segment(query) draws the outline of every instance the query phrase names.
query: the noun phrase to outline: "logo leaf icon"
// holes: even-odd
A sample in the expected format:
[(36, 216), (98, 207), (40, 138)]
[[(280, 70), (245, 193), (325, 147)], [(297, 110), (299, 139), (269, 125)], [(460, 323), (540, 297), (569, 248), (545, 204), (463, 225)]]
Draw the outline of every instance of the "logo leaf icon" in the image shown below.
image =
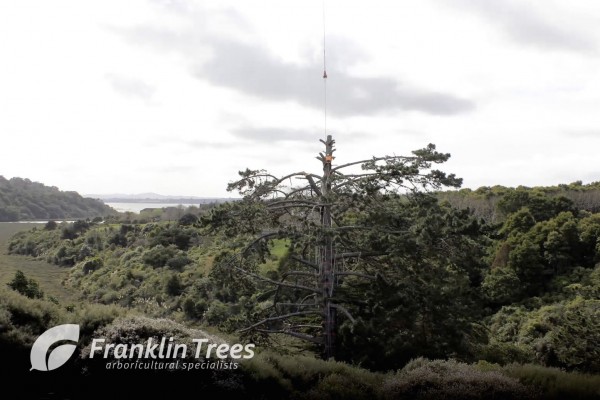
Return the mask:
[(48, 371), (53, 370), (63, 365), (72, 355), (77, 347), (73, 344), (64, 344), (57, 347), (51, 352), (48, 358), (48, 364), (46, 360), (49, 348), (55, 343), (67, 340), (77, 342), (79, 338), (79, 325), (73, 324), (64, 324), (52, 328), (40, 335), (33, 345), (30, 354), (31, 365), (31, 370), (35, 369), (41, 371)]
[(70, 344), (66, 344), (59, 346), (52, 351), (49, 356), (48, 361), (48, 371), (53, 370), (63, 365), (72, 355), (76, 349), (76, 345)]

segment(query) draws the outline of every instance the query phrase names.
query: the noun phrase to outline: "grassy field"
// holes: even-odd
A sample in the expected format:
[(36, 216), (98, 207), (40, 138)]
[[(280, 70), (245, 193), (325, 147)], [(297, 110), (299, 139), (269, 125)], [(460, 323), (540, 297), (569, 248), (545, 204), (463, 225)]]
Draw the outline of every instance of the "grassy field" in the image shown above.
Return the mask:
[(11, 236), (20, 231), (30, 229), (36, 226), (41, 227), (44, 225), (31, 223), (0, 223), (0, 285), (3, 286), (13, 278), (16, 271), (20, 270), (29, 278), (33, 278), (39, 283), (40, 287), (47, 296), (52, 296), (63, 302), (68, 303), (75, 299), (74, 292), (64, 287), (61, 283), (67, 276), (68, 272), (67, 268), (57, 266), (39, 260), (35, 260), (30, 257), (10, 255), (7, 254), (7, 245)]
[(274, 239), (270, 244), (270, 250), (271, 254), (265, 263), (260, 265), (259, 269), (262, 274), (265, 274), (270, 271), (277, 271), (279, 264), (280, 260), (286, 255), (288, 251), (289, 241), (282, 239)]

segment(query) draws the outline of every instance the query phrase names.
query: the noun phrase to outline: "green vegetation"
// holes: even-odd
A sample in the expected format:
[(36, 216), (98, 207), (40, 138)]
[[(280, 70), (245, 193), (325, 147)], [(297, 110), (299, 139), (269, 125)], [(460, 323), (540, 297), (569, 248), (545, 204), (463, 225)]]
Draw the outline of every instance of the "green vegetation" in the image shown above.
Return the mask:
[(88, 198), (84, 198), (75, 192), (64, 192), (55, 187), (49, 187), (37, 182), (33, 182), (27, 179), (15, 178), (8, 180), (0, 175), (0, 222), (10, 221), (58, 219), (57, 220), (102, 217), (115, 214), (115, 211), (100, 201)]
[[(32, 225), (0, 224), (0, 239), (6, 240), (5, 254), (0, 255), (0, 349), (16, 359), (27, 360), (28, 347), (43, 330), (60, 323), (78, 323), (82, 325), (81, 356), (71, 367), (76, 375), (83, 369), (91, 378), (119, 378), (106, 372), (100, 363), (83, 363), (92, 336), (109, 338), (113, 343), (133, 343), (149, 336), (173, 336), (183, 341), (201, 337), (217, 342), (254, 342), (257, 346), (257, 357), (242, 362), (239, 370), (198, 375), (201, 387), (253, 398), (461, 399), (466, 398), (531, 399), (600, 398), (600, 212), (595, 201), (599, 184), (583, 185), (579, 183), (548, 188), (484, 188), (474, 191), (397, 194), (378, 192), (372, 178), (351, 192), (330, 198), (336, 220), (328, 232), (338, 252), (353, 255), (338, 263), (333, 300), (338, 304), (335, 361), (320, 360), (322, 341), (303, 342), (285, 330), (292, 324), (303, 327), (301, 333), (318, 338), (322, 331), (322, 314), (302, 312), (316, 277), (313, 266), (302, 261), (319, 256), (313, 243), (326, 240), (313, 214), (278, 208), (279, 203), (248, 198), (163, 219), (160, 213), (97, 221)], [(273, 188), (269, 180), (251, 184), (252, 191)], [(415, 169), (402, 164), (399, 174), (416, 174)], [(385, 170), (397, 179), (395, 164)], [(262, 171), (245, 171), (244, 180)], [(280, 318), (283, 309), (295, 315)], [(151, 380), (163, 377), (149, 374), (142, 377)], [(244, 190), (248, 189), (238, 181), (232, 185)]]
[(278, 271), (280, 266), (287, 260), (289, 246), (290, 242), (285, 240), (277, 239), (270, 242), (269, 245), (270, 246), (269, 251), (270, 253), (265, 263), (261, 264), (260, 269), (259, 267), (261, 273), (266, 275), (270, 271), (274, 272)]
[[(505, 366), (483, 362), (471, 365), (453, 360), (428, 360), (421, 358), (413, 360), (400, 369), (384, 373), (370, 371), (341, 362), (325, 361), (304, 355), (286, 356), (262, 349), (253, 359), (243, 361), (237, 370), (194, 374), (195, 388), (239, 395), (252, 399), (278, 399), (282, 398), (311, 399), (477, 399), (486, 397), (498, 399), (560, 399), (564, 398), (593, 399), (599, 397), (600, 377), (526, 364), (512, 364)], [(110, 379), (111, 385), (95, 385), (94, 394), (109, 395), (118, 386), (120, 395), (151, 396), (160, 388), (145, 384), (150, 379), (157, 379), (164, 383), (177, 378), (171, 374), (183, 374), (182, 383), (189, 382), (191, 378), (183, 372), (171, 372), (135, 374), (118, 371), (114, 374), (107, 372), (101, 359), (89, 360), (91, 338), (104, 338), (110, 343), (143, 343), (147, 337), (176, 337), (178, 342), (192, 346), (191, 339), (206, 338), (212, 343), (225, 343), (224, 338), (165, 319), (148, 318), (119, 307), (98, 305), (81, 305), (69, 310), (51, 302), (28, 298), (12, 291), (0, 288), (0, 350), (14, 362), (3, 373), (4, 379), (10, 379), (27, 369), (29, 347), (40, 333), (57, 324), (78, 322), (81, 327), (81, 345), (77, 357), (49, 381), (43, 381), (43, 387), (34, 384), (22, 389), (24, 393), (34, 393), (39, 396), (51, 389), (61, 392), (68, 391), (74, 382), (97, 383), (99, 379)], [(184, 386), (171, 385), (166, 392), (176, 395), (190, 389)], [(45, 374), (35, 374), (30, 377), (32, 383), (44, 379)], [(81, 388), (77, 395), (90, 395), (88, 386)], [(85, 366), (85, 375), (81, 376), (80, 369)]]
[(7, 284), (9, 288), (18, 292), (23, 295), (30, 298), (42, 298), (45, 294), (40, 290), (39, 285), (35, 280), (27, 278), (22, 271), (18, 270), (16, 273), (14, 278)]
[(436, 193), (439, 201), (447, 201), (454, 207), (463, 209), (468, 208), (477, 218), (482, 218), (489, 223), (503, 222), (508, 215), (517, 211), (526, 205), (536, 218), (546, 219), (549, 215), (554, 215), (561, 211), (568, 211), (572, 209), (584, 210), (594, 213), (600, 212), (600, 181), (584, 185), (580, 180), (569, 184), (562, 184), (555, 186), (530, 188), (523, 186), (512, 188), (502, 186), (482, 187), (475, 190), (465, 189)]
[(37, 230), (44, 227), (40, 224), (18, 223), (20, 224), (6, 223), (0, 223), (0, 286), (5, 287), (14, 277), (17, 271), (20, 270), (30, 279), (35, 280), (47, 297), (55, 298), (62, 302), (69, 303), (75, 299), (74, 291), (70, 288), (63, 285), (63, 281), (69, 276), (69, 270), (52, 265), (41, 259), (6, 254), (8, 251), (8, 242), (10, 237), (14, 234), (34, 228)]

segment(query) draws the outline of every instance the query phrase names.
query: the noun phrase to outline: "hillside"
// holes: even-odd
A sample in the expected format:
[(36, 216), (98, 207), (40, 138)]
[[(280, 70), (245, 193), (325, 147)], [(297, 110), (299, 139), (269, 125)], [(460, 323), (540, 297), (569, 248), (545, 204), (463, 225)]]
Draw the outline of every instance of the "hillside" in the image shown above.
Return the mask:
[[(526, 202), (516, 211), (508, 213), (502, 226), (478, 226), (471, 215), (428, 201), (415, 207), (391, 200), (384, 208), (404, 217), (416, 230), (396, 243), (419, 254), (419, 259), (404, 258), (389, 270), (381, 258), (376, 265), (382, 279), (359, 286), (349, 280), (341, 284), (338, 299), (348, 298), (349, 310), (358, 320), (352, 327), (347, 323), (340, 328), (338, 362), (317, 360), (318, 350), (283, 337), (272, 342), (259, 335), (241, 336), (239, 330), (273, 307), (265, 298), (268, 288), (232, 271), (228, 264), (231, 251), (240, 251), (240, 224), (231, 224), (247, 205), (240, 202), (220, 205), (198, 219), (187, 216), (177, 222), (89, 224), (84, 222), (48, 226), (15, 235), (8, 246), (10, 253), (35, 257), (61, 266), (69, 273), (64, 285), (82, 296), (78, 305), (52, 303), (43, 299), (28, 299), (4, 288), (0, 292), (0, 310), (4, 309), (7, 332), (0, 332), (0, 342), (26, 370), (30, 344), (42, 330), (60, 323), (80, 321), (83, 332), (81, 352), (52, 386), (79, 394), (88, 383), (72, 388), (65, 384), (86, 370), (86, 380), (167, 381), (170, 387), (186, 388), (184, 371), (165, 375), (159, 371), (132, 373), (106, 371), (103, 362), (93, 363), (84, 356), (91, 337), (108, 337), (112, 343), (138, 342), (149, 336), (205, 337), (195, 327), (233, 341), (257, 343), (257, 358), (241, 364), (237, 371), (195, 375), (205, 388), (255, 398), (345, 398), (476, 399), (480, 398), (525, 399), (598, 398), (598, 355), (599, 265), (600, 216), (574, 207), (550, 209), (547, 216), (538, 215), (537, 202), (554, 200), (549, 195)], [(291, 267), (292, 243), (274, 239), (251, 268), (259, 274), (279, 281)], [(448, 259), (440, 256), (437, 241), (462, 250)], [(143, 385), (130, 385), (139, 397)], [(31, 388), (48, 387), (52, 383), (44, 382)], [(7, 376), (18, 376), (13, 367)], [(306, 324), (318, 322), (311, 317)]]
[[(588, 351), (575, 345), (600, 338), (597, 321), (600, 281), (600, 214), (585, 211), (564, 200), (557, 203), (554, 195), (537, 196), (541, 191), (535, 189), (507, 192), (497, 200), (506, 210), (516, 193), (529, 195), (517, 209), (507, 212), (503, 224), (481, 225), (473, 215), (433, 201), (411, 205), (392, 199), (388, 199), (380, 212), (402, 215), (396, 238), (386, 231), (375, 243), (381, 248), (401, 249), (399, 253), (386, 256), (369, 265), (346, 265), (347, 271), (377, 274), (382, 278), (371, 283), (347, 279), (340, 284), (338, 298), (356, 318), (357, 323), (342, 325), (339, 334), (339, 359), (377, 370), (396, 370), (417, 357), (445, 358), (449, 353), (461, 361), (482, 360), (504, 364), (533, 361), (544, 366), (591, 373), (599, 373), (598, 347)], [(231, 270), (231, 253), (239, 251), (243, 233), (238, 216), (246, 214), (248, 205), (236, 202), (218, 206), (202, 218), (183, 218), (178, 222), (100, 225), (79, 223), (19, 233), (10, 240), (9, 253), (31, 256), (71, 269), (66, 284), (91, 302), (133, 308), (153, 317), (170, 317), (220, 328), (231, 332), (255, 322), (260, 315), (265, 315), (273, 304), (264, 300), (270, 289), (267, 283), (254, 281)], [(278, 282), (293, 266), (293, 243), (272, 239), (249, 268)], [(307, 319), (304, 324), (316, 325), (319, 319)], [(371, 215), (383, 227), (386, 219)], [(395, 321), (395, 326), (383, 329), (387, 321)], [(385, 347), (373, 347), (374, 342), (389, 344)], [(542, 333), (530, 327), (544, 325)]]
[(556, 186), (537, 186), (532, 188), (524, 186), (514, 188), (497, 185), (490, 187), (485, 186), (474, 190), (466, 188), (455, 191), (446, 191), (437, 193), (437, 198), (441, 201), (447, 201), (451, 206), (461, 209), (468, 209), (478, 218), (482, 218), (488, 223), (501, 223), (511, 213), (516, 211), (525, 205), (541, 216), (545, 216), (559, 210), (566, 211), (576, 209), (596, 213), (600, 211), (600, 182), (594, 182), (584, 185), (580, 180), (569, 184), (560, 184)]
[(228, 197), (229, 198), (209, 197), (186, 196), (182, 195), (163, 195), (155, 193), (125, 194), (119, 193), (112, 194), (87, 194), (84, 196), (101, 200), (106, 203), (150, 203), (154, 204), (159, 203), (171, 204), (175, 203), (186, 204), (200, 204), (221, 203), (239, 199)]
[[(361, 174), (329, 173), (333, 139), (328, 137), (323, 177), (301, 173), (307, 186), (285, 186), (290, 175), (280, 179), (261, 170), (241, 170), (239, 180), (229, 183), (228, 189), (244, 196), (240, 201), (179, 210), (177, 217), (144, 212), (134, 216), (125, 214), (99, 221), (54, 222), (15, 234), (6, 245), (10, 257), (52, 263), (68, 271), (61, 284), (77, 296), (77, 304), (66, 304), (39, 291), (40, 284), (20, 270), (0, 295), (0, 346), (11, 359), (27, 360), (27, 351), (37, 334), (52, 325), (77, 321), (82, 331), (79, 358), (68, 366), (74, 375), (83, 372), (99, 381), (138, 378), (149, 381), (162, 378), (161, 371), (147, 370), (113, 374), (105, 360), (121, 360), (127, 345), (159, 337), (194, 342), (193, 337), (213, 335), (231, 344), (256, 346), (257, 357), (250, 356), (234, 371), (217, 368), (197, 376), (208, 388), (235, 392), (247, 398), (294, 398), (524, 399), (599, 398), (600, 361), (600, 216), (596, 185), (573, 184), (555, 187), (483, 188), (479, 190), (448, 191), (460, 187), (461, 179), (430, 168), (432, 163), (445, 162), (450, 155), (436, 152), (434, 144), (413, 153), (416, 157), (363, 162)], [(100, 337), (116, 347), (101, 360), (86, 357), (90, 339)], [(179, 364), (168, 363), (170, 383), (164, 387), (181, 387)], [(145, 363), (155, 359), (151, 354), (136, 357)]]
[(9, 180), (0, 175), (0, 222), (7, 222), (27, 220), (52, 219), (76, 219), (101, 217), (115, 213), (115, 211), (100, 201), (89, 198), (85, 198), (75, 192), (69, 191), (62, 191), (55, 187), (46, 186), (41, 183), (33, 182), (29, 179), (13, 178)]

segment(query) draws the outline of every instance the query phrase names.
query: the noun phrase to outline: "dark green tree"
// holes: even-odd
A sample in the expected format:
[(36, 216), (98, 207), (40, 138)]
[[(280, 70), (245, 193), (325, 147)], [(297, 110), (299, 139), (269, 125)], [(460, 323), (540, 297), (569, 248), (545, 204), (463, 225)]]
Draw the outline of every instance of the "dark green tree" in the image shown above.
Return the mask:
[(165, 286), (165, 290), (168, 295), (173, 296), (179, 296), (182, 292), (184, 288), (178, 275), (177, 274), (173, 274), (167, 281)]
[[(459, 230), (478, 230), (475, 225), (464, 224), (461, 217), (445, 212), (426, 214), (438, 205), (434, 197), (427, 194), (428, 190), (460, 186), (461, 180), (432, 167), (448, 160), (449, 154), (439, 153), (432, 144), (407, 156), (384, 156), (333, 165), (334, 140), (329, 136), (323, 141), (326, 150), (317, 157), (323, 168), (321, 175), (302, 171), (278, 177), (263, 170), (248, 170), (240, 172), (240, 180), (230, 183), (228, 190), (238, 190), (244, 200), (213, 211), (205, 222), (231, 236), (246, 237), (251, 241), (237, 256), (231, 255), (225, 262), (231, 269), (256, 279), (263, 285), (265, 295), (272, 303), (242, 332), (281, 333), (307, 340), (318, 345), (327, 359), (336, 355), (335, 339), (338, 333), (338, 315), (353, 325), (358, 321), (349, 309), (351, 305), (341, 288), (354, 280), (375, 282), (402, 277), (406, 273), (419, 270), (432, 276), (448, 274), (448, 279), (456, 279), (452, 284), (467, 286), (481, 278), (477, 271), (469, 271), (470, 265), (452, 265), (452, 234), (446, 243), (438, 241), (441, 228), (460, 220), (463, 225)], [(255, 265), (268, 251), (268, 241), (283, 237), (290, 241), (289, 254), (277, 277), (268, 278), (255, 272)], [(434, 306), (437, 300), (432, 303), (426, 317), (435, 325)], [(396, 290), (408, 284), (393, 282), (387, 290)], [(436, 258), (435, 253), (441, 249), (446, 256)], [(422, 223), (418, 229), (412, 224), (419, 218)], [(438, 299), (442, 298), (444, 289), (440, 289)], [(417, 308), (418, 300), (410, 302)]]
[(14, 278), (7, 284), (10, 288), (29, 298), (42, 298), (44, 294), (43, 291), (40, 290), (39, 285), (35, 280), (27, 278), (22, 271), (18, 270), (15, 274)]

